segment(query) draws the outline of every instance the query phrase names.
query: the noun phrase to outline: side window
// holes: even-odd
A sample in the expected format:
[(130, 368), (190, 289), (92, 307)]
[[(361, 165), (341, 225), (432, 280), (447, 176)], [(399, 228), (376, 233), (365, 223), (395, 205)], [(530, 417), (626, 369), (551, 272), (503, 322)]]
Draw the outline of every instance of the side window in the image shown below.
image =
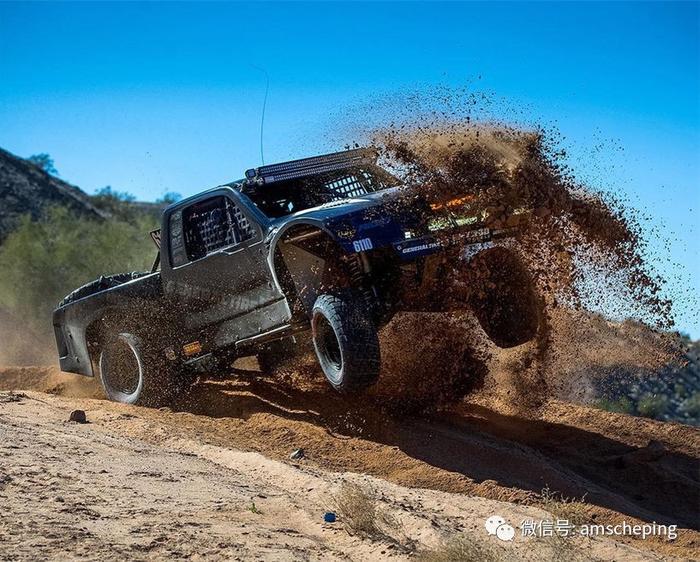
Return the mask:
[(232, 246), (252, 237), (254, 232), (248, 220), (237, 206), (226, 196), (216, 196), (188, 207), (171, 215), (170, 222), (170, 237), (172, 265), (176, 267), (202, 258), (223, 248)]

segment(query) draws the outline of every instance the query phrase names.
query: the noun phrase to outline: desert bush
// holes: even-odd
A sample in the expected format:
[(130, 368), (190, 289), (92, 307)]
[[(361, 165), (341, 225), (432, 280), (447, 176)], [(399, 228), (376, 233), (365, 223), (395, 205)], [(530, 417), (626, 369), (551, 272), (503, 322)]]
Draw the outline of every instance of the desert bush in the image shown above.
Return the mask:
[(696, 391), (690, 396), (683, 400), (680, 406), (680, 410), (689, 418), (696, 419), (694, 420), (700, 419), (700, 391)]
[(484, 541), (480, 541), (469, 535), (460, 535), (444, 542), (442, 546), (434, 550), (419, 552), (415, 559), (419, 562), (494, 562), (501, 561), (506, 559), (504, 553), (498, 552), (495, 548)]
[(667, 410), (669, 403), (669, 398), (664, 395), (660, 395), (646, 394), (640, 398), (637, 407), (640, 416), (656, 419), (663, 419), (663, 415)]
[(609, 412), (631, 414), (634, 412), (634, 406), (629, 398), (625, 397), (619, 398), (621, 399), (614, 400), (603, 398), (597, 401), (594, 405), (598, 408)]
[(368, 488), (352, 483), (344, 482), (339, 493), (333, 497), (333, 504), (340, 521), (348, 532), (377, 540), (383, 540), (388, 539), (395, 543), (391, 533), (399, 528), (397, 520), (381, 509), (373, 491)]
[(55, 176), (59, 175), (54, 165), (54, 161), (49, 154), (45, 153), (38, 154), (34, 154), (27, 158), (27, 160), (43, 170), (47, 173)]
[(567, 520), (571, 523), (578, 526), (590, 522), (590, 517), (587, 511), (585, 501), (585, 496), (579, 499), (567, 497), (560, 493), (552, 490), (546, 486), (540, 493), (540, 503), (542, 508), (546, 511), (554, 515), (558, 518)]
[(595, 557), (581, 546), (576, 544), (571, 537), (565, 537), (554, 534), (553, 536), (541, 538), (537, 555), (537, 559), (546, 562), (559, 562), (563, 561), (570, 562), (594, 562), (601, 559)]

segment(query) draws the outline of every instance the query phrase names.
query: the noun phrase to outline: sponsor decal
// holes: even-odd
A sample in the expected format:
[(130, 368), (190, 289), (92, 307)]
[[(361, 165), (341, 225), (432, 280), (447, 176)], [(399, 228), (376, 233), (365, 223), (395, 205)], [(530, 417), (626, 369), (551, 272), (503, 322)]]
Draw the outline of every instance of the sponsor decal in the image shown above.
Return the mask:
[(402, 254), (409, 254), (413, 253), (441, 248), (441, 244), (438, 242), (426, 242), (428, 243), (421, 244), (414, 246), (399, 248)]
[(491, 232), (489, 228), (482, 228), (477, 230), (466, 232), (463, 237), (468, 241), (479, 241), (487, 239), (491, 236)]

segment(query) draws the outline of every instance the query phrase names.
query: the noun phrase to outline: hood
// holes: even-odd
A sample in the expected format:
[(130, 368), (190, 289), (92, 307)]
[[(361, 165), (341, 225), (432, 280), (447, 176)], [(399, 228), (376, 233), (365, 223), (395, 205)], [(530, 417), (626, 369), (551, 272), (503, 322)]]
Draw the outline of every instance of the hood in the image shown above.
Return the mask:
[(406, 239), (406, 232), (413, 233), (420, 230), (421, 205), (414, 198), (409, 204), (405, 191), (398, 186), (356, 198), (339, 200), (292, 214), (274, 221), (280, 226), (298, 222), (313, 222), (318, 223), (335, 236), (340, 244), (350, 252), (357, 251), (357, 242), (369, 240), (370, 248), (376, 248), (394, 243)]

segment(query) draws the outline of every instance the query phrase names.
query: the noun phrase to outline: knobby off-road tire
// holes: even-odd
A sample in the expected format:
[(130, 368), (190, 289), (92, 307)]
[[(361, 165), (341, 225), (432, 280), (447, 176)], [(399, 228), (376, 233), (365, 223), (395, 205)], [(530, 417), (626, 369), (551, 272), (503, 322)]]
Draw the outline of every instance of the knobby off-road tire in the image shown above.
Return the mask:
[(529, 273), (518, 257), (507, 249), (496, 247), (476, 256), (470, 265), (476, 273), (470, 305), (486, 334), (500, 348), (511, 348), (525, 343), (536, 337), (540, 323), (540, 312), (539, 299), (533, 282)]
[(361, 391), (376, 382), (380, 369), (380, 349), (377, 331), (368, 309), (366, 300), (350, 291), (337, 294), (325, 294), (318, 297), (313, 307), (311, 320), (314, 348), (321, 367), (329, 383), (338, 391), (346, 393)]
[(106, 396), (111, 400), (129, 404), (157, 407), (169, 404), (175, 396), (184, 382), (177, 380), (173, 369), (151, 349), (139, 336), (126, 332), (122, 332), (110, 338), (102, 347), (99, 358), (100, 379)]

